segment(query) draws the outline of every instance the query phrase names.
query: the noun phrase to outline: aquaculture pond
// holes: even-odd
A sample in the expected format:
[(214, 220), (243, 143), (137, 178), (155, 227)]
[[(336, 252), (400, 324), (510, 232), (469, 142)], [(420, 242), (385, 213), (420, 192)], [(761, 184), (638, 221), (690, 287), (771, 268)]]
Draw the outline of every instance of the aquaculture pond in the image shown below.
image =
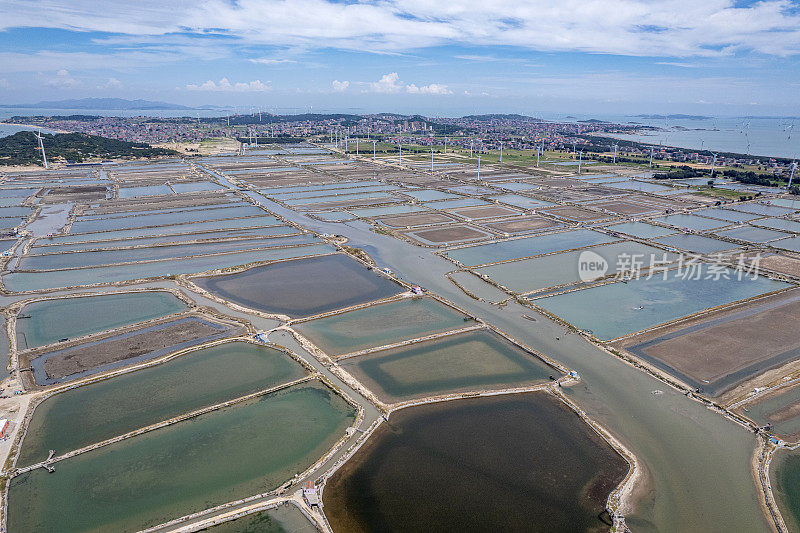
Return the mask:
[(333, 246), (326, 244), (277, 249), (247, 251), (188, 258), (157, 261), (145, 263), (55, 271), (33, 272), (14, 272), (3, 276), (2, 280), (7, 290), (14, 292), (48, 289), (61, 287), (85, 285), (200, 272), (257, 262), (331, 253), (337, 251)]
[(235, 341), (196, 350), (161, 364), (66, 391), (50, 397), (35, 409), (24, 440), (18, 464), (27, 465), (46, 459), (50, 448), (60, 454), (150, 425), (203, 407), (220, 403), (300, 378), (306, 374), (305, 369), (282, 351), (249, 343)]
[(250, 269), (240, 273), (195, 279), (196, 283), (203, 288), (227, 300), (255, 309), (294, 317), (309, 316), (376, 300), (403, 292), (403, 287), (383, 276), (369, 270), (361, 263), (343, 254), (334, 254), (326, 256), (293, 261), (284, 261)]
[(699, 235), (681, 233), (652, 239), (653, 242), (667, 246), (681, 249), (700, 254), (712, 254), (727, 250), (735, 249), (738, 245), (724, 241)]
[(341, 469), (330, 478), (323, 493), (326, 515), (335, 531), (463, 531), (467, 532), (500, 531), (566, 532), (608, 530), (608, 517), (602, 517), (608, 495), (623, 479), (628, 469), (626, 461), (560, 401), (544, 392), (458, 400), (412, 407), (395, 412)]
[(203, 530), (212, 533), (319, 533), (317, 528), (294, 504), (285, 504), (272, 509), (256, 512), (231, 521), (221, 523)]
[(787, 233), (770, 229), (747, 226), (742, 226), (733, 229), (720, 231), (716, 233), (720, 236), (756, 243), (761, 243), (777, 239), (788, 237)]
[(618, 239), (585, 228), (572, 231), (510, 240), (450, 250), (446, 252), (448, 257), (468, 266), (472, 266), (515, 259), (588, 246), (612, 242)]
[(476, 330), (341, 360), (340, 364), (386, 402), (395, 402), (408, 399), (455, 392), (531, 385), (559, 373), (531, 354), (502, 337), (488, 330)]
[(772, 426), (771, 432), (780, 435), (793, 442), (800, 440), (800, 386), (794, 385), (768, 394), (746, 405), (746, 416), (762, 426), (769, 424)]
[(217, 239), (231, 239), (247, 237), (269, 237), (296, 234), (300, 232), (295, 228), (290, 226), (269, 226), (244, 229), (234, 229), (223, 231), (217, 231), (176, 235), (169, 235), (157, 237), (148, 237), (128, 239), (94, 241), (78, 243), (50, 244), (51, 239), (39, 239), (30, 250), (30, 254), (46, 254), (67, 251), (79, 251), (97, 249), (114, 249), (138, 246), (158, 245), (172, 243)]
[(562, 318), (580, 329), (589, 330), (600, 339), (608, 340), (677, 319), (705, 309), (790, 287), (790, 284), (762, 277), (754, 279), (744, 276), (739, 280), (736, 272), (724, 269), (727, 278), (713, 279), (684, 279), (674, 271), (669, 272), (665, 280), (660, 274), (649, 279), (643, 277), (623, 283), (617, 282), (535, 300), (535, 304)]
[(694, 211), (694, 214), (718, 219), (731, 222), (745, 222), (761, 216), (748, 213), (744, 213), (722, 208), (708, 208)]
[[(585, 272), (582, 280), (579, 270), (581, 263), (586, 261), (585, 255), (589, 251), (604, 259), (609, 267), (607, 271), (597, 271), (590, 279), (598, 279), (606, 275), (612, 276), (622, 272), (617, 268), (630, 269), (632, 260), (640, 261), (643, 268), (648, 268), (652, 262), (659, 261), (673, 262), (678, 259), (677, 254), (669, 254), (657, 248), (630, 241), (623, 241), (580, 250), (559, 253), (493, 265), (476, 269), (479, 274), (486, 275), (493, 280), (514, 292), (523, 293), (560, 285), (590, 280)], [(588, 260), (595, 260), (596, 256), (592, 255)]]
[(20, 262), (19, 270), (40, 270), (78, 268), (120, 263), (159, 260), (235, 251), (310, 244), (322, 242), (315, 236), (307, 234), (282, 237), (230, 240), (138, 248), (130, 249), (47, 254), (41, 255), (25, 255)]
[(706, 218), (689, 214), (674, 214), (652, 220), (680, 228), (686, 228), (698, 231), (701, 231), (718, 228), (730, 225), (728, 222)]
[(649, 239), (655, 237), (659, 237), (675, 233), (675, 230), (673, 230), (641, 222), (633, 221), (635, 222), (627, 222), (606, 226), (606, 229), (644, 239)]
[(400, 300), (379, 305), (374, 305), (297, 324), (294, 327), (329, 355), (338, 355), (389, 344), (400, 341), (425, 336), (474, 325), (475, 321), (432, 298), (405, 298)]
[(179, 312), (187, 309), (187, 305), (173, 294), (166, 291), (151, 291), (147, 292), (132, 292), (37, 301), (26, 305), (19, 312), (16, 323), (17, 349), (34, 348), (69, 338), (76, 338), (98, 332), (113, 329)]
[(154, 526), (172, 519), (244, 497), (273, 490), (296, 473), (302, 471), (330, 449), (354, 420), (355, 414), (351, 406), (319, 382), (298, 385), (107, 446), (57, 463), (57, 476), (40, 469), (15, 477), (10, 483), (8, 510), (8, 530), (13, 531), (132, 531)]
[(783, 517), (789, 529), (794, 533), (800, 532), (800, 454), (796, 451), (780, 451), (772, 462), (771, 471), (772, 488)]
[(237, 206), (200, 210), (133, 216), (117, 218), (79, 220), (73, 223), (70, 229), (71, 234), (121, 230), (141, 227), (146, 227), (187, 223), (194, 223), (203, 221), (255, 216), (270, 216), (264, 210), (252, 205)]
[(360, 217), (374, 217), (388, 215), (403, 214), (424, 211), (429, 211), (425, 208), (420, 206), (404, 204), (397, 204), (397, 205), (369, 208), (351, 208), (346, 211)]

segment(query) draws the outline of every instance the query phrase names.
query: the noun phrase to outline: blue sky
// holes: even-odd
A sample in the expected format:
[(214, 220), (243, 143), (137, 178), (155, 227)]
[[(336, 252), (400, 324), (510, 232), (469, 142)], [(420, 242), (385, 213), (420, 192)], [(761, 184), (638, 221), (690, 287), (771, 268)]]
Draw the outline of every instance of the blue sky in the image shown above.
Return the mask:
[(318, 0), (224, 0), (108, 2), (81, 0), (5, 0), (0, 7), (0, 101), (11, 103), (82, 97), (141, 98), (193, 105), (205, 104), (254, 106), (276, 111), (418, 112), (436, 116), (481, 112), (515, 112), (544, 116), (556, 113), (688, 113), (718, 115), (800, 115), (800, 3), (787, 1), (737, 2), (720, 0), (562, 0), (558, 2), (389, 0), (354, 2)]

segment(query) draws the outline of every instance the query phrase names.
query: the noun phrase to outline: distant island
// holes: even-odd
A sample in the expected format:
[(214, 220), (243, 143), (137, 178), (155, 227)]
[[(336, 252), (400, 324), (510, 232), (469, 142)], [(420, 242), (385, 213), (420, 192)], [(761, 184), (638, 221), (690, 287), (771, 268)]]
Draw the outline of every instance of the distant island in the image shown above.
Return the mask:
[(701, 120), (712, 119), (715, 117), (698, 115), (676, 114), (665, 115), (653, 114), (637, 114), (639, 115), (632, 115), (637, 118), (654, 119), (672, 119), (695, 120)]
[[(65, 133), (67, 134), (42, 135), (48, 161), (84, 162), (90, 159), (138, 158), (177, 155), (173, 150), (153, 147), (145, 143), (130, 142), (80, 133)], [(0, 138), (0, 165), (25, 165), (42, 164), (42, 158), (35, 133), (28, 131), (23, 131), (12, 135)]]
[(135, 100), (131, 100), (116, 98), (84, 98), (80, 99), (72, 99), (53, 101), (42, 101), (35, 103), (13, 104), (0, 104), (0, 107), (16, 109), (23, 108), (46, 109), (94, 109), (117, 110), (187, 110), (192, 108), (181, 105), (155, 101), (151, 101), (139, 99)]

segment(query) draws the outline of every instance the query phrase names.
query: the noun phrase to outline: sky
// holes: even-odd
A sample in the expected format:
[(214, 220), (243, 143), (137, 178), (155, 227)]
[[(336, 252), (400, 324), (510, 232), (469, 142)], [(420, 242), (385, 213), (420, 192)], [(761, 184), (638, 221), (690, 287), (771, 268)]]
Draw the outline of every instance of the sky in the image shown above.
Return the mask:
[(140, 98), (189, 105), (257, 106), (276, 113), (317, 112), (397, 112), (444, 116), (496, 112), (546, 116), (556, 113), (610, 114), (681, 113), (721, 116), (750, 115), (800, 116), (800, 0), (737, 2), (725, 0), (482, 0), (366, 0), (358, 2), (334, 0), (140, 0), (133, 2), (82, 0), (3, 0), (0, 4), (0, 104), (89, 97)]

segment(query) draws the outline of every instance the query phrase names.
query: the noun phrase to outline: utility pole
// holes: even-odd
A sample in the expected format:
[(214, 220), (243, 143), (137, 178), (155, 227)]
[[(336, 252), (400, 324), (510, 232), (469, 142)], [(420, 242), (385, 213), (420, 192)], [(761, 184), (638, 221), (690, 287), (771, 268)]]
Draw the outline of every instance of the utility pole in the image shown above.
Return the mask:
[(470, 158), (474, 157), (473, 156), (473, 139), (471, 139), (470, 144)]
[(541, 148), (537, 147), (536, 155), (537, 157), (536, 165), (537, 169), (539, 167), (540, 157), (540, 149)]
[(503, 149), (503, 144), (501, 140), (500, 145), (500, 161), (498, 162), (502, 163)]
[(433, 146), (433, 142), (431, 145), (431, 172), (435, 171), (434, 170), (434, 157)]
[(399, 147), (399, 164), (402, 165), (402, 143), (400, 142), (398, 143)]

